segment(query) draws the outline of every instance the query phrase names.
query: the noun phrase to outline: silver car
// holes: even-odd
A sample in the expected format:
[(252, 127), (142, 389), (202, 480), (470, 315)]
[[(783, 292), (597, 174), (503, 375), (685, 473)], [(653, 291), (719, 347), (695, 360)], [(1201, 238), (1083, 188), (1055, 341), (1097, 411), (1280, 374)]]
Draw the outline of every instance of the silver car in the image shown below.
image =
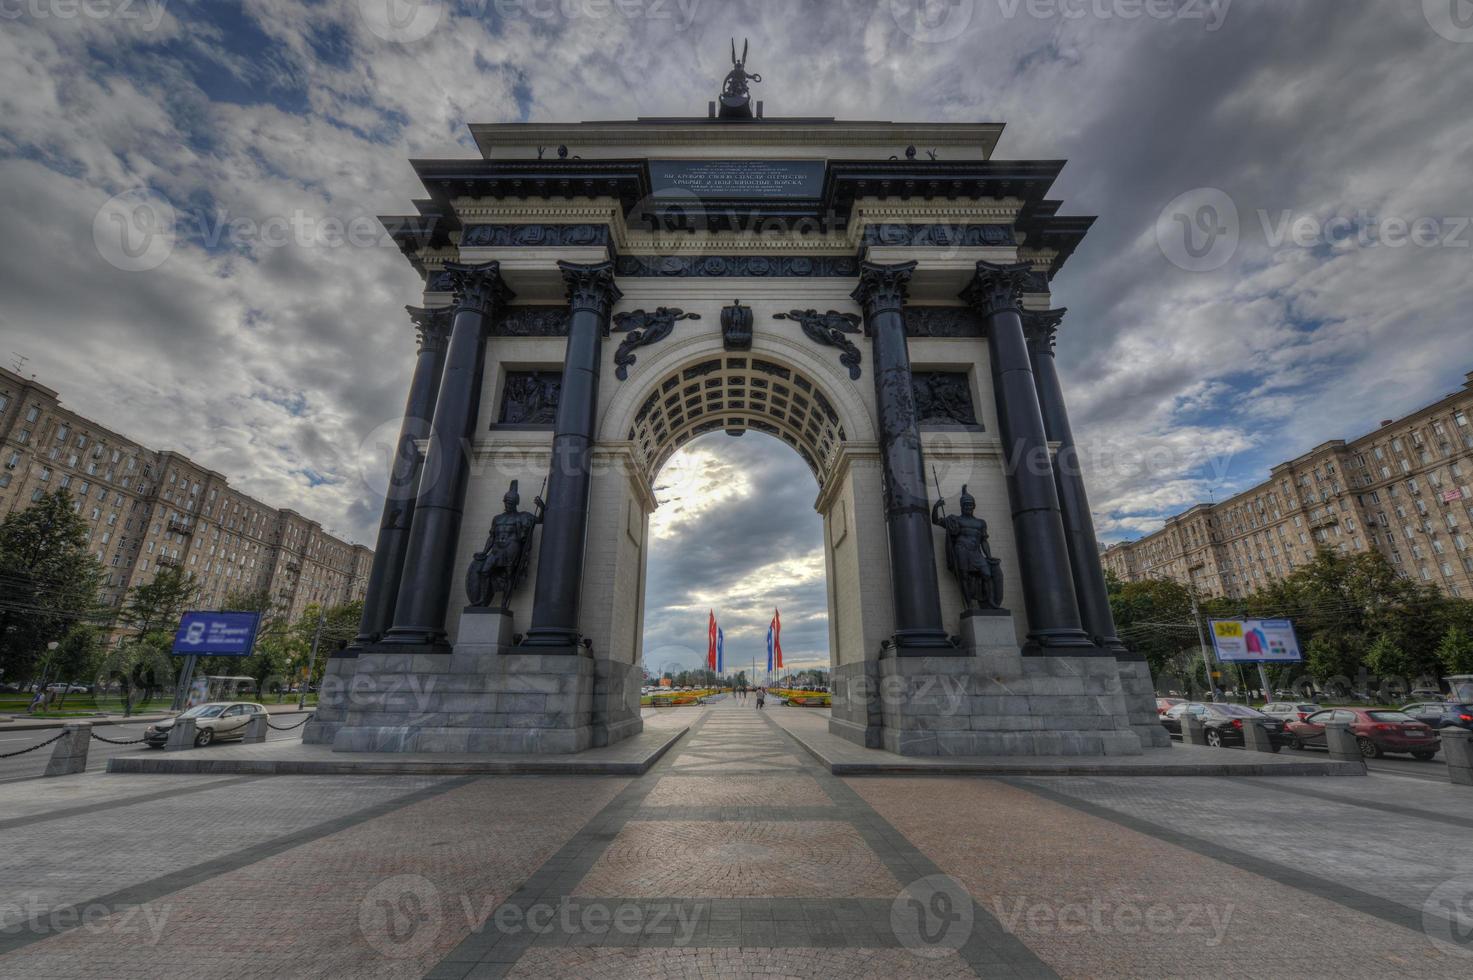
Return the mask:
[(264, 706), (257, 703), (231, 702), (209, 702), (189, 708), (174, 719), (161, 721), (145, 729), (144, 738), (148, 747), (161, 748), (167, 743), (170, 730), (179, 718), (193, 718), (196, 728), (195, 745), (201, 747), (208, 745), (215, 741), (242, 738), (250, 721), (258, 715), (267, 714)]

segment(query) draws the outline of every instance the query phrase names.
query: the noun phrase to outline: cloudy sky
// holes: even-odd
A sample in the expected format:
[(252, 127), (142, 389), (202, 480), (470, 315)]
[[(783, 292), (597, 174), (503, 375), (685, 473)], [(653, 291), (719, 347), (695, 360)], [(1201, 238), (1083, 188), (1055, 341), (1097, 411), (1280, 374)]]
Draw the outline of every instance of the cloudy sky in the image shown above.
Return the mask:
[[(379, 506), (362, 478), (360, 445), (402, 405), (411, 347), (401, 307), (416, 296), (417, 277), (373, 232), (372, 215), (404, 211), (418, 191), (407, 158), (471, 154), (466, 121), (550, 121), (700, 113), (726, 68), (728, 37), (749, 36), (768, 114), (1006, 122), (999, 157), (1070, 159), (1056, 190), (1067, 211), (1101, 218), (1056, 285), (1057, 301), (1072, 308), (1059, 354), (1077, 430), (1089, 454), (1093, 503), (1105, 538), (1134, 537), (1188, 504), (1257, 482), (1270, 466), (1328, 438), (1357, 434), (1457, 387), (1473, 364), (1469, 333), (1473, 134), (1473, 15), (1466, 0), (941, 0), (763, 0), (89, 0), (0, 0), (1, 354), (16, 352), (72, 405), (151, 445), (187, 451), (269, 502), (295, 508), (348, 536), (368, 541)], [(762, 492), (811, 504), (813, 480), (797, 460), (749, 435), (739, 454), (702, 445), (684, 456), (714, 484), (725, 466), (741, 483), (691, 537), (698, 495), (662, 514), (653, 582), (679, 583), (687, 604), (765, 605), (750, 583), (776, 575), (795, 644), (822, 654), (822, 579), (816, 522), (770, 528), (759, 544), (746, 529)], [(140, 200), (167, 201), (176, 214), (173, 250), (120, 251), (115, 226)], [(686, 624), (650, 618), (651, 651), (679, 646)]]

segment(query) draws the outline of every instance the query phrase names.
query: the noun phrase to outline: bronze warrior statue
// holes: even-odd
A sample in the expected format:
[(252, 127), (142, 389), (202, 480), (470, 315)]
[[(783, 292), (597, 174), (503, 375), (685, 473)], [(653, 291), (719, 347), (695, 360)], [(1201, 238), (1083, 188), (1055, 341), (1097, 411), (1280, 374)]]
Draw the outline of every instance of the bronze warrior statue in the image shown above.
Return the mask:
[(932, 510), (932, 523), (945, 529), (947, 537), (947, 568), (956, 578), (960, 586), (966, 611), (1000, 609), (1003, 598), (1003, 580), (999, 560), (991, 556), (986, 520), (975, 516), (975, 500), (963, 486), (960, 499), (961, 515), (944, 515), (945, 499), (938, 499)]
[(497, 593), (501, 595), (501, 612), (508, 612), (511, 595), (519, 585), (526, 571), (531, 552), (531, 543), (534, 527), (543, 522), (545, 505), (540, 496), (534, 499), (536, 514), (519, 511), (518, 481), (513, 480), (504, 498), (505, 511), (494, 518), (483, 550), (475, 554), (467, 572), (466, 589), (469, 606), (488, 609)]

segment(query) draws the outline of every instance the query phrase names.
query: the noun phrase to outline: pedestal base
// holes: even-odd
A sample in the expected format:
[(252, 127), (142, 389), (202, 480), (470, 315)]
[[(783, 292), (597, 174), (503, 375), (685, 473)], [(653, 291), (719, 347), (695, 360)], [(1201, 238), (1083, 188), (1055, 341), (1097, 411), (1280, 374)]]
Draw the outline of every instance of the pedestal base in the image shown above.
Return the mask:
[(354, 663), (357, 669), (346, 685), (341, 721), (329, 718), (314, 741), (326, 741), (329, 730), (334, 752), (467, 752), (541, 754), (571, 753), (628, 738), (644, 729), (639, 715), (637, 669), (631, 689), (630, 665), (597, 663), (585, 650), (570, 654), (531, 653), (512, 645), (511, 617), (494, 610), (466, 609), (452, 654), (446, 657), (381, 646), (364, 650)]
[(1011, 615), (968, 616), (963, 623), (963, 657), (884, 657), (870, 665), (846, 665), (835, 670), (835, 691), (830, 733), (854, 742), (903, 755), (1117, 756), (1142, 754), (1142, 740), (1133, 729), (1116, 661), (1111, 657), (1026, 657), (1020, 652)]

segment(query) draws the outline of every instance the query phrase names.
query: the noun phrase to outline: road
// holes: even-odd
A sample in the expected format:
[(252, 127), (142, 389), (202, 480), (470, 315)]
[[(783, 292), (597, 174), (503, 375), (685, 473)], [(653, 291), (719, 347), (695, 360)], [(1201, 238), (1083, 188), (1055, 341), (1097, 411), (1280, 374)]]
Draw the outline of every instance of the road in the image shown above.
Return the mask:
[[(55, 746), (47, 746), (33, 752), (7, 759), (0, 759), (0, 784), (42, 777)], [(113, 745), (93, 739), (89, 747), (87, 771), (91, 772), (105, 769), (107, 759), (116, 754), (151, 750), (141, 744)], [(14, 752), (52, 737), (58, 732), (45, 729), (0, 733), (0, 753)], [(147, 722), (96, 726), (93, 731), (101, 737), (121, 741), (141, 738)], [(292, 725), (301, 721), (303, 712), (273, 712), (271, 722), (277, 725)], [(268, 730), (268, 740), (300, 739), (301, 728), (288, 731)], [(210, 751), (208, 747), (199, 751)]]

